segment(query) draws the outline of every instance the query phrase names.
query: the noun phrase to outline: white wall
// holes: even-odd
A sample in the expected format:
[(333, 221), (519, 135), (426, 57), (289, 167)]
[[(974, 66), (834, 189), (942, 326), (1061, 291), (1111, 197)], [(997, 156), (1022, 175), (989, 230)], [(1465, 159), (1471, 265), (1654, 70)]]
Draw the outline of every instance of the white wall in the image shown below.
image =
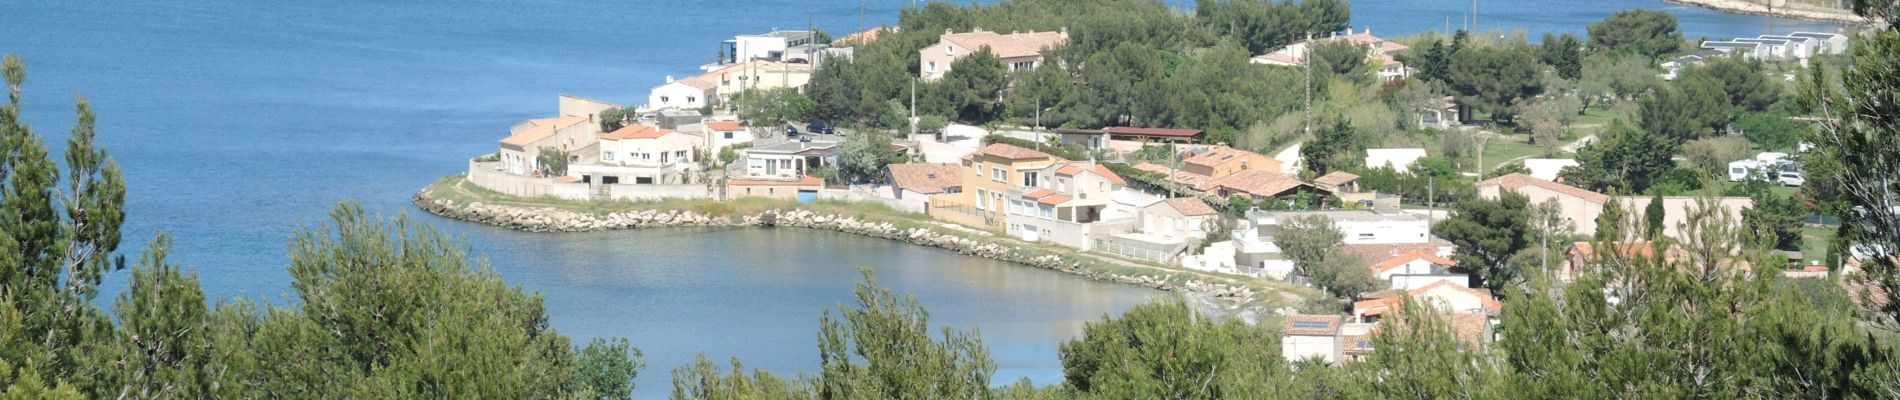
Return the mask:
[(678, 81), (674, 81), (654, 88), (649, 95), (648, 108), (653, 109), (675, 108), (684, 109), (697, 109), (702, 108), (708, 104), (709, 98), (714, 94), (710, 91), (700, 89)]
[(1338, 363), (1338, 341), (1336, 337), (1324, 336), (1283, 335), (1281, 344), (1283, 353), (1283, 358), (1290, 362), (1316, 357), (1320, 358), (1329, 363)]
[(1339, 228), (1344, 235), (1344, 244), (1393, 244), (1426, 243), (1430, 242), (1429, 229), (1429, 222), (1421, 217), (1417, 219), (1393, 221), (1335, 221), (1335, 225)]
[(1408, 290), (1412, 290), (1443, 281), (1461, 287), (1468, 287), (1470, 280), (1469, 275), (1459, 274), (1448, 274), (1444, 275), (1397, 275), (1389, 278), (1391, 289)]

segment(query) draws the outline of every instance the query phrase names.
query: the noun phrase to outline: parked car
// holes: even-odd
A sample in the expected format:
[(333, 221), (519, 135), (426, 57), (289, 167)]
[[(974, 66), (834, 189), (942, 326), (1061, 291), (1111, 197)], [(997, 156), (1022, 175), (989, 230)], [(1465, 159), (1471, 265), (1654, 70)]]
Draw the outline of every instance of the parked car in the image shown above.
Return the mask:
[(799, 129), (794, 124), (787, 122), (784, 127), (786, 136), (790, 137), (799, 135), (800, 133)]
[(1805, 182), (1804, 174), (1794, 163), (1787, 163), (1781, 165), (1778, 169), (1776, 182), (1782, 185), (1791, 186), (1802, 186)]
[(808, 132), (824, 134), (830, 134), (835, 133), (834, 128), (827, 120), (812, 120), (807, 125), (806, 129)]

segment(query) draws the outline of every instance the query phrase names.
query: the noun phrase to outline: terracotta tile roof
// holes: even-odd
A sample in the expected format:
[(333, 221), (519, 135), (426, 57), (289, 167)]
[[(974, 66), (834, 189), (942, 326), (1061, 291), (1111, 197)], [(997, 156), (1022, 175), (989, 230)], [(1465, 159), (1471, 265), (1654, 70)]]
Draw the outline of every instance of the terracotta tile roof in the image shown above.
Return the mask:
[[(1331, 336), (1337, 334), (1343, 321), (1342, 316), (1336, 315), (1293, 314), (1287, 316), (1283, 322), (1283, 335), (1324, 336)], [(1322, 322), (1325, 327), (1318, 327)]]
[(1422, 259), (1435, 265), (1441, 265), (1449, 267), (1457, 266), (1457, 262), (1446, 258), (1440, 257), (1430, 252), (1416, 252), (1390, 258), (1371, 267), (1375, 272), (1386, 272), (1416, 260)]
[(886, 33), (895, 32), (895, 28), (880, 26), (847, 35), (835, 40), (830, 43), (834, 46), (843, 47), (867, 44), (875, 41)]
[(1270, 63), (1298, 65), (1303, 65), (1302, 61), (1295, 55), (1290, 52), (1284, 50), (1280, 50), (1253, 57), (1252, 60), (1263, 61)]
[(639, 124), (630, 124), (601, 137), (602, 140), (622, 140), (658, 138), (674, 132), (671, 130)]
[(500, 144), (520, 148), (524, 148), (536, 142), (552, 137), (560, 130), (582, 123), (587, 122), (587, 118), (576, 116), (562, 116), (564, 117), (530, 119), (515, 126), (526, 124), (528, 127), (520, 129), (513, 134), (500, 140)]
[(1212, 178), (1206, 176), (1180, 170), (1172, 170), (1173, 176), (1169, 175), (1171, 171), (1168, 167), (1145, 162), (1136, 165), (1134, 168), (1145, 171), (1157, 173), (1167, 177), (1169, 181), (1188, 186), (1198, 190), (1207, 191), (1212, 182)]
[(1398, 256), (1416, 253), (1427, 253), (1436, 254), (1441, 245), (1434, 243), (1408, 243), (1406, 244), (1351, 244), (1341, 245), (1340, 249), (1347, 253), (1358, 257), (1366, 261), (1367, 265), (1375, 265)]
[(1548, 190), (1560, 193), (1594, 203), (1603, 204), (1611, 198), (1603, 194), (1559, 183), (1543, 180), (1520, 173), (1513, 173), (1492, 179), (1481, 181), (1473, 186), (1480, 188), (1497, 186), (1505, 190), (1515, 191), (1520, 188), (1527, 186), (1536, 186)]
[(929, 164), (892, 164), (887, 167), (893, 185), (903, 190), (908, 190), (924, 194), (935, 194), (948, 193), (950, 188), (962, 187), (963, 169), (957, 164), (951, 163)]
[(704, 123), (705, 127), (712, 131), (742, 131), (747, 128), (741, 123), (736, 121), (711, 121)]
[(727, 180), (727, 186), (823, 186), (823, 179), (815, 176), (805, 176), (795, 180), (752, 179), (738, 178)]
[(717, 79), (710, 79), (704, 75), (676, 80), (676, 82), (692, 87), (703, 90), (713, 90), (716, 86)]
[(1306, 184), (1293, 176), (1280, 173), (1276, 170), (1248, 169), (1212, 181), (1211, 186), (1219, 188), (1226, 188), (1262, 197), (1272, 197)]
[(1469, 288), (1456, 285), (1446, 281), (1439, 281), (1407, 292), (1407, 296), (1400, 296), (1355, 302), (1353, 306), (1355, 314), (1371, 316), (1399, 310), (1405, 298), (1418, 297), (1435, 290), (1442, 289), (1451, 290), (1481, 299), (1482, 308), (1488, 311), (1500, 311), (1502, 307), (1501, 303), (1488, 293)]
[(1060, 46), (1066, 42), (1067, 35), (1060, 32), (1031, 32), (1004, 34), (980, 30), (964, 33), (947, 33), (939, 37), (940, 41), (953, 43), (973, 51), (988, 46), (992, 54), (999, 58), (1015, 58), (1037, 56), (1046, 50)]
[(1048, 205), (1059, 205), (1067, 202), (1073, 199), (1071, 196), (1057, 194), (1042, 197), (1037, 199), (1037, 202)]
[(1192, 155), (1183, 160), (1184, 164), (1212, 167), (1233, 161), (1242, 160), (1251, 160), (1261, 162), (1263, 165), (1248, 165), (1247, 168), (1254, 169), (1281, 170), (1280, 161), (1255, 153), (1222, 145), (1208, 147), (1203, 151), (1196, 153), (1189, 152)]
[(1055, 194), (1057, 193), (1052, 190), (1044, 188), (1037, 188), (1035, 189), (1024, 193), (1023, 197), (1031, 199), (1038, 199)]
[(1012, 160), (1019, 160), (1043, 158), (1054, 158), (1050, 155), (1039, 151), (1002, 143), (995, 143), (984, 147), (966, 156), (966, 158), (973, 158), (979, 156), (989, 156)]
[(1342, 171), (1335, 171), (1315, 179), (1313, 183), (1324, 188), (1334, 188), (1356, 180), (1360, 178), (1358, 175)]
[(1185, 216), (1193, 216), (1214, 215), (1219, 213), (1214, 209), (1199, 198), (1187, 197), (1175, 198), (1159, 201), (1173, 208)]
[(1055, 171), (1055, 175), (1066, 176), (1075, 176), (1085, 171), (1092, 172), (1101, 177), (1114, 184), (1127, 184), (1126, 180), (1121, 177), (1105, 166), (1098, 163), (1090, 162), (1072, 162), (1060, 165)]

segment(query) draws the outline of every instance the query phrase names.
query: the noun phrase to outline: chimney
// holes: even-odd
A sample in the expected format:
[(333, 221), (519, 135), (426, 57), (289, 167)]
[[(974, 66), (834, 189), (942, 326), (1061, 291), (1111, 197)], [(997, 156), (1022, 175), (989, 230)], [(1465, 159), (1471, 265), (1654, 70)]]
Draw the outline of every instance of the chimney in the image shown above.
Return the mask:
[(1060, 28), (1059, 33), (1060, 36), (1066, 39), (1068, 36), (1069, 30), (1067, 26), (1064, 26)]
[(1370, 26), (1367, 26), (1364, 32), (1365, 34), (1370, 36), (1372, 33)]
[(946, 35), (953, 34), (953, 30), (949, 28), (946, 28), (944, 34)]
[(673, 76), (671, 75), (666, 75), (665, 80), (666, 83), (673, 83), (675, 80)]

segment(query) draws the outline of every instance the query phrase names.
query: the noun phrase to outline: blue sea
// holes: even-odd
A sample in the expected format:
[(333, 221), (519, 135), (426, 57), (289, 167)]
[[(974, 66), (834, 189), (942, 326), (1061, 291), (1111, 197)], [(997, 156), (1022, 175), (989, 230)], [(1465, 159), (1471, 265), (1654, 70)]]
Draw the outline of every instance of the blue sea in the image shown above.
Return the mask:
[[(420, 186), (464, 168), (467, 157), (490, 151), (514, 121), (552, 114), (559, 92), (636, 105), (666, 75), (686, 76), (714, 56), (719, 42), (736, 34), (815, 25), (841, 35), (862, 25), (890, 24), (907, 1), (717, 0), (687, 1), (207, 1), (0, 1), (0, 52), (16, 52), (28, 62), (25, 115), (56, 149), (71, 125), (75, 95), (88, 96), (99, 116), (100, 143), (123, 165), (129, 186), (126, 253), (133, 254), (158, 231), (176, 237), (172, 258), (194, 269), (213, 299), (243, 296), (293, 304), (283, 251), (294, 228), (319, 224), (338, 201), (358, 201), (375, 213), (411, 215), (465, 239), (511, 282), (545, 295), (553, 326), (578, 339), (622, 335), (646, 351), (649, 366), (638, 381), (641, 398), (667, 393), (667, 372), (702, 351), (719, 361), (735, 356), (754, 366), (786, 374), (816, 371), (816, 323), (822, 310), (848, 300), (859, 265), (876, 268), (886, 286), (918, 295), (937, 322), (961, 328), (979, 327), (1001, 367), (995, 383), (1027, 377), (1045, 385), (1061, 379), (1055, 345), (1079, 332), (1081, 324), (1161, 294), (871, 239), (805, 231), (729, 230), (621, 232), (563, 235), (520, 233), (436, 218), (413, 210), (407, 199)], [(1688, 36), (1728, 37), (1760, 35), (1764, 19), (1642, 0), (1565, 1), (1527, 0), (1480, 3), (1481, 29), (1522, 27), (1534, 36), (1544, 31), (1575, 32), (1621, 8), (1662, 8), (1678, 15)], [(1354, 1), (1355, 25), (1389, 36), (1461, 25), (1469, 1)], [(1833, 30), (1830, 24), (1780, 21), (1777, 30)], [(108, 294), (124, 288), (124, 274), (109, 278)]]

